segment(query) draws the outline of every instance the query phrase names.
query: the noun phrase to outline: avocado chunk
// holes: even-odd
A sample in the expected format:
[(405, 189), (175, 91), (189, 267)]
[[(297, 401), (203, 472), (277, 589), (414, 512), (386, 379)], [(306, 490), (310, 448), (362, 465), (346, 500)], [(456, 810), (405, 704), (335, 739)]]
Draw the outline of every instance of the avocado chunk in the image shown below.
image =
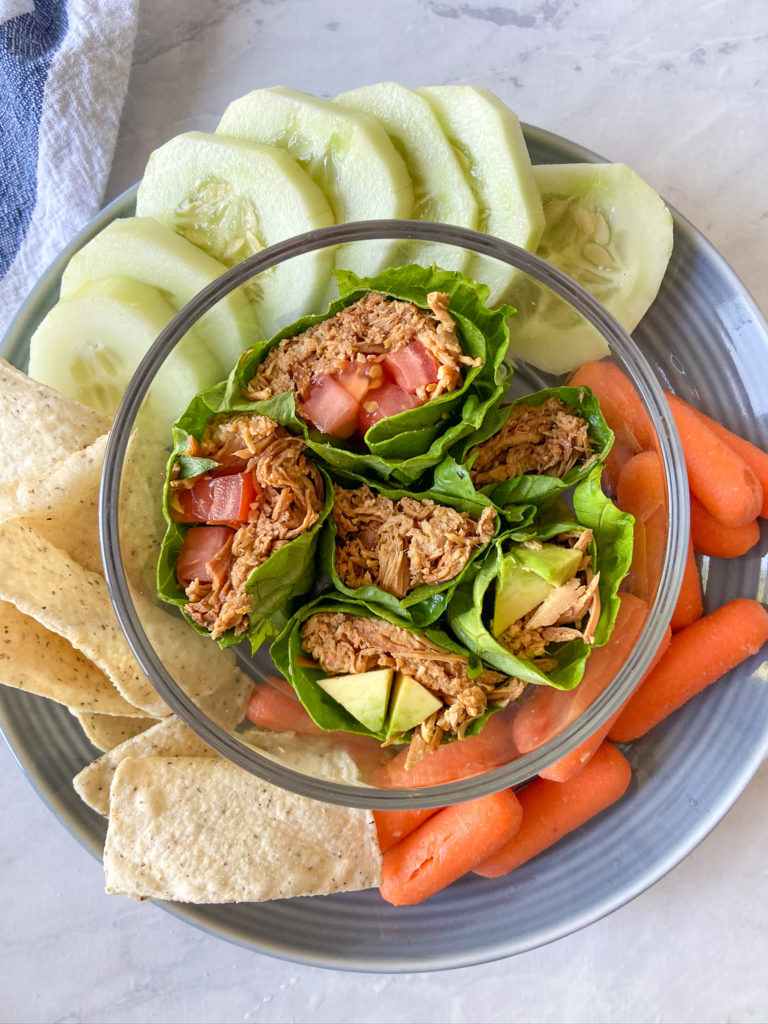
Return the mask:
[(575, 575), (583, 556), (583, 552), (553, 544), (544, 543), (539, 550), (522, 546), (516, 549), (514, 553), (520, 564), (536, 573), (549, 583), (556, 587), (562, 586)]
[(381, 669), (362, 673), (321, 679), (317, 680), (318, 685), (353, 716), (372, 732), (377, 733), (383, 730), (386, 716), (393, 676), (393, 669)]
[(392, 690), (392, 699), (386, 733), (387, 739), (407, 731), (420, 724), (442, 706), (442, 702), (412, 677), (398, 672)]
[(555, 588), (535, 572), (519, 563), (515, 554), (509, 554), (502, 560), (496, 591), (492, 629), (493, 636), (498, 637), (512, 624), (538, 606)]

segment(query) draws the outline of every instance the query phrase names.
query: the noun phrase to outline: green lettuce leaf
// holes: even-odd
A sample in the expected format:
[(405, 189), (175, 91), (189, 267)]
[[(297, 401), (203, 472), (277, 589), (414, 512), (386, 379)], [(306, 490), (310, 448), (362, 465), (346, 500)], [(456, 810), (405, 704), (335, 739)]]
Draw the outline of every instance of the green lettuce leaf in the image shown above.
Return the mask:
[(223, 395), (206, 393), (205, 402), (221, 402), (220, 408), (240, 412), (254, 407), (242, 399), (242, 390), (250, 381), (271, 349), (284, 339), (289, 338), (330, 317), (373, 291), (428, 309), (427, 295), (434, 290), (449, 294), (449, 311), (456, 321), (465, 353), (482, 361), (480, 365), (465, 370), (463, 387), (420, 406), (380, 421), (364, 435), (368, 452), (354, 452), (339, 442), (310, 428), (296, 416), (293, 394), (276, 396), (283, 401), (275, 406), (274, 418), (293, 432), (303, 435), (312, 451), (336, 471), (409, 485), (438, 463), (452, 446), (481, 429), (486, 414), (502, 400), (510, 370), (504, 359), (510, 339), (506, 321), (513, 311), (510, 306), (491, 310), (485, 304), (489, 290), (459, 273), (413, 265), (388, 270), (374, 278), (359, 278), (350, 271), (336, 271), (341, 293), (324, 314), (303, 317), (268, 340), (260, 341), (243, 355), (224, 386)]
[[(320, 564), (323, 574), (329, 577), (336, 591), (365, 605), (375, 612), (385, 607), (393, 614), (418, 626), (427, 626), (435, 622), (445, 611), (453, 591), (464, 577), (472, 563), (484, 553), (486, 547), (476, 547), (471, 553), (466, 566), (454, 579), (438, 584), (421, 584), (401, 599), (374, 585), (351, 588), (342, 582), (335, 567), (336, 530), (332, 514), (326, 521), (320, 537)], [(369, 482), (369, 486), (394, 501), (408, 496), (420, 501), (430, 499), (439, 504), (447, 505), (478, 520), (485, 507), (492, 507), (490, 502), (484, 495), (474, 492), (470, 497), (442, 494), (432, 490), (416, 493), (408, 490), (388, 488), (378, 483)], [(344, 486), (357, 487), (360, 482), (342, 481)]]
[(317, 684), (317, 680), (328, 675), (321, 670), (297, 664), (298, 659), (309, 657), (302, 647), (300, 633), (303, 622), (317, 612), (339, 612), (361, 617), (383, 619), (416, 635), (424, 637), (440, 647), (468, 658), (470, 679), (475, 677), (483, 670), (478, 658), (441, 630), (432, 628), (418, 628), (385, 608), (372, 609), (362, 604), (327, 594), (319, 597), (296, 612), (271, 646), (270, 654), (278, 670), (292, 684), (302, 704), (319, 727), (325, 730), (342, 730), (376, 738), (382, 742), (386, 737), (385, 732), (373, 732), (356, 719)]
[(538, 406), (554, 395), (589, 423), (588, 433), (593, 443), (595, 458), (587, 466), (575, 466), (561, 478), (529, 473), (507, 480), (482, 486), (481, 491), (501, 509), (526, 503), (540, 504), (569, 489), (588, 476), (596, 464), (603, 463), (613, 443), (614, 436), (602, 415), (597, 398), (589, 388), (561, 386), (542, 390), (522, 397), (508, 405), (491, 409), (479, 430), (461, 442), (451, 453), (454, 459), (470, 471), (477, 454), (472, 449), (496, 434), (507, 422), (515, 408), (521, 405)]
[[(232, 629), (217, 640), (222, 649), (248, 638), (254, 652), (262, 643), (275, 637), (294, 608), (294, 601), (312, 588), (316, 577), (315, 554), (322, 526), (329, 516), (333, 501), (333, 487), (327, 472), (320, 466), (324, 489), (324, 503), (318, 519), (311, 528), (272, 553), (263, 564), (255, 569), (248, 578), (245, 589), (253, 598), (248, 631), (237, 637)], [(164, 601), (183, 609), (188, 600), (176, 577), (176, 564), (189, 526), (172, 521), (169, 508), (171, 471), (174, 464), (187, 450), (190, 435), (200, 440), (207, 420), (222, 410), (225, 384), (221, 384), (197, 396), (174, 427), (174, 448), (168, 462), (164, 502), (164, 515), (167, 525), (158, 560), (157, 571), (157, 594)], [(266, 402), (247, 404), (247, 412), (270, 416), (277, 399), (271, 399)], [(197, 632), (207, 636), (208, 632), (184, 616)]]
[(491, 667), (537, 685), (547, 685), (566, 690), (574, 688), (582, 678), (587, 658), (593, 647), (605, 644), (610, 637), (619, 607), (618, 590), (631, 562), (633, 538), (633, 517), (617, 509), (603, 493), (600, 484), (602, 469), (598, 464), (574, 491), (574, 512), (557, 500), (543, 507), (533, 524), (528, 529), (528, 536), (545, 541), (576, 526), (589, 527), (594, 531), (591, 552), (595, 569), (600, 572), (601, 611), (593, 645), (576, 639), (558, 645), (552, 656), (557, 660), (556, 667), (545, 673), (531, 662), (514, 656), (495, 639), (487, 625), (491, 616), (492, 591), (503, 555), (522, 538), (519, 532), (511, 531), (498, 537), (484, 560), (475, 564), (455, 592), (446, 612), (451, 628), (461, 642)]

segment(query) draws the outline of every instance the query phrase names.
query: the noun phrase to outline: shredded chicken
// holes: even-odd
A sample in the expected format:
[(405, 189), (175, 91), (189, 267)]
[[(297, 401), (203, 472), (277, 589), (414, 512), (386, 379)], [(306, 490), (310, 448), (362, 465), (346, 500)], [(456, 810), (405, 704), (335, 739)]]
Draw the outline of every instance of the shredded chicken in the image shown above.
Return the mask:
[(408, 768), (428, 751), (437, 747), (447, 732), (462, 739), (468, 725), (490, 708), (505, 706), (522, 692), (525, 683), (486, 669), (474, 679), (469, 679), (467, 658), (441, 648), (425, 638), (382, 620), (333, 612), (320, 612), (307, 618), (301, 633), (303, 647), (325, 672), (332, 674), (358, 674), (378, 668), (391, 668), (410, 675), (442, 701), (443, 705), (414, 732), (407, 761)]
[[(555, 666), (550, 656), (550, 645), (580, 638), (586, 643), (592, 643), (600, 614), (599, 573), (594, 573), (587, 549), (592, 537), (592, 530), (586, 529), (560, 534), (554, 541), (584, 553), (575, 576), (549, 593), (543, 602), (521, 619), (511, 624), (497, 639), (500, 643), (518, 657), (533, 661), (544, 671)], [(584, 617), (588, 616), (586, 624), (582, 625)]]
[(474, 548), (488, 544), (493, 536), (496, 516), (492, 508), (485, 509), (477, 522), (467, 515), (428, 499), (421, 501), (408, 497), (394, 501), (366, 486), (352, 490), (336, 487), (333, 514), (336, 530), (335, 567), (343, 583), (352, 588), (375, 585), (401, 599), (418, 585), (443, 583), (455, 578), (465, 567)]
[[(211, 421), (200, 444), (192, 443), (194, 454), (252, 473), (256, 492), (247, 524), (238, 526), (231, 540), (207, 566), (212, 576), (211, 584), (193, 580), (185, 590), (189, 599), (184, 611), (216, 639), (231, 628), (238, 636), (248, 629), (252, 598), (244, 589), (248, 578), (272, 553), (310, 528), (317, 520), (323, 504), (323, 481), (318, 469), (304, 454), (304, 442), (267, 417), (251, 415), (234, 418), (218, 417)], [(188, 486), (190, 481), (176, 480), (172, 486)]]
[(422, 403), (456, 389), (462, 383), (461, 366), (477, 366), (482, 361), (463, 354), (453, 320), (447, 310), (448, 296), (437, 291), (426, 296), (432, 315), (411, 302), (391, 300), (378, 293), (371, 292), (333, 316), (280, 343), (271, 350), (244, 391), (244, 397), (253, 400), (261, 400), (286, 391), (295, 391), (300, 403), (308, 398), (311, 384), (317, 376), (338, 374), (355, 360), (371, 364), (380, 363), (387, 354), (403, 348), (413, 341), (419, 341), (438, 363), (437, 381), (424, 386), (416, 395)]
[(475, 456), (470, 472), (474, 484), (479, 487), (529, 473), (562, 477), (576, 465), (589, 465), (595, 458), (588, 433), (589, 422), (576, 414), (557, 397), (552, 396), (539, 406), (531, 406), (521, 403), (515, 407), (506, 424), (493, 436), (473, 449), (470, 454)]

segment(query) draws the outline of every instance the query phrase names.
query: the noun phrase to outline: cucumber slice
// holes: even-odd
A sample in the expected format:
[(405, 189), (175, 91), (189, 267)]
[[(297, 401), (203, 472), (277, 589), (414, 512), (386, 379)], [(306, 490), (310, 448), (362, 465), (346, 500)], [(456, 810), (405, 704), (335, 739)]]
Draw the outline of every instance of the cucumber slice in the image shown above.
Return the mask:
[[(175, 137), (151, 154), (137, 197), (137, 213), (159, 220), (229, 267), (272, 244), (301, 233), (333, 224), (333, 215), (327, 200), (306, 172), (283, 150), (221, 135), (192, 132)], [(317, 310), (331, 276), (332, 254), (326, 250), (295, 258), (258, 276), (246, 285), (255, 301), (262, 335), (268, 338), (286, 323)]]
[[(603, 304), (627, 331), (633, 331), (657, 294), (672, 251), (672, 218), (661, 197), (624, 164), (572, 164), (534, 166), (534, 175), (542, 198), (546, 225), (536, 253), (571, 276)], [(586, 362), (609, 354), (604, 339), (565, 302), (529, 278), (515, 286), (512, 301), (519, 312), (510, 322), (510, 353), (547, 372), (567, 373)]]
[[(114, 277), (83, 285), (68, 297), (54, 305), (31, 338), (29, 375), (82, 403), (109, 415), (114, 414), (129, 382), (143, 356), (176, 311), (157, 289), (127, 277)], [(145, 405), (170, 428), (194, 395), (221, 379), (222, 367), (210, 349), (193, 330), (184, 337), (160, 370), (152, 385)]]
[[(216, 132), (285, 149), (309, 175), (327, 198), (337, 223), (385, 218), (406, 218), (413, 208), (413, 188), (406, 166), (380, 123), (371, 117), (346, 110), (327, 100), (282, 86), (255, 90), (227, 106)], [(373, 276), (390, 265), (394, 258), (396, 242), (354, 243), (344, 249), (344, 264), (362, 276)]]
[[(403, 158), (413, 182), (414, 206), (410, 216), (415, 219), (453, 224), (475, 229), (478, 223), (478, 205), (463, 171), (458, 157), (443, 131), (437, 118), (424, 98), (394, 82), (385, 82), (345, 92), (336, 97), (334, 102), (359, 113), (372, 115), (380, 121)], [(410, 243), (407, 247), (409, 261), (435, 263), (446, 269), (466, 271), (471, 263), (471, 253), (455, 247)]]
[[(543, 209), (523, 134), (516, 115), (488, 89), (468, 86), (432, 86), (413, 90), (428, 101), (451, 145), (462, 155), (465, 171), (473, 188), (479, 207), (478, 229), (532, 251), (536, 249), (544, 228)], [(496, 260), (476, 255), (471, 263), (470, 274), (490, 286), (490, 304), (501, 302), (515, 276), (514, 269)]]
[[(114, 220), (71, 258), (62, 276), (61, 298), (69, 298), (86, 283), (116, 277), (127, 277), (158, 289), (176, 312), (227, 268), (156, 220), (138, 217)], [(254, 309), (242, 290), (238, 289), (214, 306), (196, 325), (196, 332), (218, 356), (225, 373), (253, 341), (259, 330)]]

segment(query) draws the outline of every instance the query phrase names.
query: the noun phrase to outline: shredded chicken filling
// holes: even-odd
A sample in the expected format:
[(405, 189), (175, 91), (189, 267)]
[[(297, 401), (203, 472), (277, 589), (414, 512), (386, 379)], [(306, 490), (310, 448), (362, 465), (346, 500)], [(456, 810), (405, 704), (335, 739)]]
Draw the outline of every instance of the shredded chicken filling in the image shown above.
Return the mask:
[(352, 490), (336, 487), (333, 514), (336, 531), (335, 568), (342, 582), (351, 588), (374, 585), (401, 599), (421, 584), (434, 585), (452, 580), (464, 569), (474, 548), (489, 544), (495, 529), (495, 512), (490, 508), (484, 510), (479, 520), (428, 499), (420, 501), (408, 496), (395, 501), (365, 486)]
[[(541, 604), (509, 627), (496, 639), (515, 656), (534, 662), (542, 671), (549, 671), (557, 663), (551, 656), (551, 645), (579, 638), (588, 644), (592, 643), (600, 615), (599, 574), (594, 572), (588, 548), (592, 538), (592, 530), (587, 529), (567, 532), (555, 538), (555, 542), (584, 553), (574, 577), (552, 591)], [(526, 542), (534, 547), (538, 542)]]
[(463, 354), (453, 319), (447, 309), (449, 295), (438, 292), (429, 293), (427, 299), (431, 314), (411, 302), (391, 300), (378, 293), (371, 292), (333, 316), (280, 343), (271, 350), (244, 391), (244, 397), (258, 401), (288, 391), (296, 393), (300, 403), (307, 400), (313, 380), (322, 375), (337, 375), (354, 362), (375, 364), (414, 341), (419, 341), (438, 363), (437, 381), (423, 386), (416, 395), (422, 403), (456, 389), (462, 382), (461, 366), (478, 366), (482, 361)]
[[(304, 442), (267, 417), (252, 415), (233, 419), (215, 418), (207, 427), (203, 438), (191, 453), (252, 473), (257, 497), (251, 505), (248, 522), (238, 527), (229, 542), (207, 566), (212, 578), (210, 583), (194, 580), (185, 588), (189, 602), (184, 609), (193, 621), (217, 638), (231, 628), (240, 636), (249, 626), (252, 596), (244, 589), (249, 576), (275, 551), (312, 527), (318, 518), (323, 504), (323, 480), (317, 468), (304, 454)], [(171, 487), (192, 486), (194, 479), (173, 481)]]
[(588, 432), (589, 424), (556, 396), (552, 396), (539, 406), (517, 405), (504, 426), (493, 436), (472, 450), (474, 458), (470, 472), (474, 484), (479, 487), (530, 473), (561, 478), (576, 465), (588, 465), (596, 459)]
[(385, 621), (337, 612), (320, 612), (307, 618), (301, 632), (303, 647), (327, 674), (358, 674), (379, 668), (391, 668), (410, 675), (442, 701), (443, 705), (413, 732), (406, 767), (416, 764), (427, 751), (436, 749), (445, 734), (452, 734), (461, 739), (470, 723), (492, 708), (503, 707), (520, 695), (525, 685), (522, 681), (487, 669), (474, 679), (469, 679), (467, 659), (461, 655), (443, 649), (424, 638)]

